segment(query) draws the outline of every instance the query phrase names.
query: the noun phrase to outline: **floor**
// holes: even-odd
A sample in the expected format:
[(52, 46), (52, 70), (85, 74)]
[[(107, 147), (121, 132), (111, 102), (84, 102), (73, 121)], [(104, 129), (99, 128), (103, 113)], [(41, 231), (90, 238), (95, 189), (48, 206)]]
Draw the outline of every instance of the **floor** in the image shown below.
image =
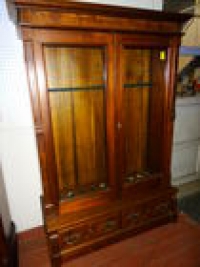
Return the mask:
[(177, 195), (178, 199), (180, 199), (184, 197), (198, 193), (200, 193), (200, 176), (197, 180), (193, 180), (189, 182), (184, 183), (179, 185), (172, 185), (178, 189)]
[(179, 210), (180, 210), (189, 215), (193, 220), (199, 222), (200, 224), (200, 192), (194, 194), (186, 196), (178, 200), (178, 204)]
[[(177, 223), (171, 223), (128, 239), (100, 250), (78, 258), (67, 263), (62, 267), (200, 267), (200, 225), (193, 221), (188, 215), (180, 214)], [(19, 267), (50, 267), (48, 259), (47, 248), (45, 243), (44, 232), (37, 228), (30, 237), (25, 234), (20, 237), (19, 246), (19, 259), (20, 263)]]

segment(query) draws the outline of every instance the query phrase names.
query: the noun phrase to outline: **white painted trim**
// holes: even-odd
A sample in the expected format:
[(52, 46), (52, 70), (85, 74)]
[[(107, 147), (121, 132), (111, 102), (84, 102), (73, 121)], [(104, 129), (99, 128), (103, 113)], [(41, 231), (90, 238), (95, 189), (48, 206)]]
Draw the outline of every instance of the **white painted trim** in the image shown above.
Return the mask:
[(199, 174), (197, 173), (192, 173), (194, 174), (189, 174), (185, 176), (176, 177), (172, 177), (172, 185), (174, 186), (178, 186), (194, 181), (200, 180)]

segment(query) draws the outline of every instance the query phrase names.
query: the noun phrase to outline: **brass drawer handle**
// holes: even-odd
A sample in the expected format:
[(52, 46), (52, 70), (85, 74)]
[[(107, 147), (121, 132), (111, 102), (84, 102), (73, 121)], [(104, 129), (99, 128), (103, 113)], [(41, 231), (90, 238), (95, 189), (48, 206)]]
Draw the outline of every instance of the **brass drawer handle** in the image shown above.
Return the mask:
[(75, 234), (70, 234), (66, 237), (64, 238), (64, 242), (68, 245), (72, 245), (75, 244), (79, 239), (80, 241), (81, 235), (80, 233), (73, 233)]

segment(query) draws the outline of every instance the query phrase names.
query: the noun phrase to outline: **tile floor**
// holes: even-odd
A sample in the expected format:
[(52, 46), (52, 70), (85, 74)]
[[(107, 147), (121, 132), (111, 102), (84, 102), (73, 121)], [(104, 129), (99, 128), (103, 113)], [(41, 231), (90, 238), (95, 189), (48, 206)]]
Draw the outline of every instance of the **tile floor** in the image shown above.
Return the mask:
[[(78, 258), (62, 265), (65, 267), (200, 267), (200, 225), (190, 219), (187, 215), (181, 214), (178, 219), (178, 223), (171, 223), (160, 227), (130, 238), (126, 240)], [(19, 267), (50, 267), (46, 245), (43, 231), (35, 229), (31, 237), (25, 234), (21, 234), (19, 242)]]

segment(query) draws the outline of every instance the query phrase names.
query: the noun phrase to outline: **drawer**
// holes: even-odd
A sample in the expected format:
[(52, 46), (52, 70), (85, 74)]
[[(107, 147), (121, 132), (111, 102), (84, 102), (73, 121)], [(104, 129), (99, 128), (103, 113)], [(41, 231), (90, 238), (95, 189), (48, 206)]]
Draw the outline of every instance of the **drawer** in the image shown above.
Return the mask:
[(87, 225), (80, 225), (73, 228), (71, 227), (62, 231), (59, 236), (60, 236), (60, 245), (61, 249), (69, 248), (77, 245), (82, 243), (87, 240), (88, 240), (89, 236), (88, 237), (88, 232)]
[(91, 223), (89, 231), (91, 228), (93, 232), (91, 233), (94, 233), (95, 237), (100, 237), (98, 236), (104, 235), (117, 230), (120, 228), (120, 222), (119, 217), (118, 215), (114, 215), (106, 218), (103, 218), (95, 223), (92, 224)]
[(96, 238), (105, 236), (110, 233), (117, 231), (120, 227), (120, 222), (118, 214), (114, 214), (109, 216), (95, 219), (92, 222), (90, 221), (74, 226), (68, 228), (61, 231), (59, 235), (60, 237), (60, 245), (61, 249), (68, 249), (81, 244), (84, 244), (84, 242), (92, 241), (93, 239), (95, 240)]
[(158, 202), (150, 202), (147, 207), (146, 210), (146, 217), (149, 218), (151, 219), (149, 220), (153, 220), (157, 218), (171, 216), (174, 214), (174, 205), (173, 200), (169, 200), (169, 199), (167, 200), (161, 200)]
[(130, 227), (133, 228), (138, 226), (142, 224), (144, 220), (144, 210), (143, 206), (137, 206), (126, 210), (122, 212), (122, 228), (126, 228)]
[(140, 226), (147, 225), (161, 218), (173, 216), (175, 213), (173, 200), (169, 199), (165, 200), (159, 199), (161, 200), (156, 199), (158, 200), (152, 200), (148, 202), (142, 204), (126, 210), (122, 212), (122, 227), (125, 228), (136, 228)]

